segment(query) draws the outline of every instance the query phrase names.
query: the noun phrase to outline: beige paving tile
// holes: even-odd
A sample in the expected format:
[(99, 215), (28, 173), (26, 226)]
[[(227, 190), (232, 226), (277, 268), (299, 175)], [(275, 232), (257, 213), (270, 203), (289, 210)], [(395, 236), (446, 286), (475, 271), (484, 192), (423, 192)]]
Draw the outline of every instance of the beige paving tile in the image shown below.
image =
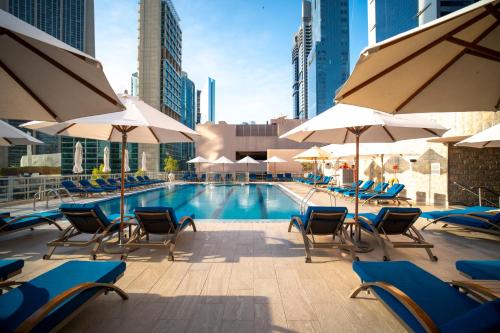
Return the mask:
[(254, 321), (252, 320), (245, 321), (239, 320), (223, 320), (220, 333), (253, 333), (254, 331)]
[(320, 323), (317, 321), (287, 321), (287, 324), (290, 331), (296, 333), (318, 333), (322, 332)]
[(219, 332), (220, 328), (222, 324), (222, 319), (224, 308), (222, 304), (201, 304), (197, 309), (192, 318), (185, 332), (191, 332), (195, 333), (200, 332), (211, 332), (215, 333)]
[(266, 304), (255, 304), (255, 332), (287, 332), (287, 324), (285, 315), (283, 307), (280, 303), (268, 303)]
[(281, 296), (277, 281), (274, 277), (269, 279), (254, 279), (254, 289), (255, 303), (281, 303)]

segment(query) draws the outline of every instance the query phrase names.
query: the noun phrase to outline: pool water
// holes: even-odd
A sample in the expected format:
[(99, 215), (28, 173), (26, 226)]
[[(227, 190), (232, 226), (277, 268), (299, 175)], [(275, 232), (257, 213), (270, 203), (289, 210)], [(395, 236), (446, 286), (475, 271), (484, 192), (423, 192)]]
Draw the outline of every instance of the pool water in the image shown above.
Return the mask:
[[(185, 185), (171, 185), (161, 188), (136, 194), (132, 194), (125, 197), (125, 213), (132, 213), (135, 207), (148, 206), (169, 206), (174, 208), (178, 217), (194, 214), (196, 219), (289, 219), (291, 215), (299, 213), (299, 206), (297, 202), (277, 186), (269, 184), (227, 185), (183, 184)], [(104, 201), (99, 204), (105, 213), (110, 214), (119, 213), (119, 198)]]

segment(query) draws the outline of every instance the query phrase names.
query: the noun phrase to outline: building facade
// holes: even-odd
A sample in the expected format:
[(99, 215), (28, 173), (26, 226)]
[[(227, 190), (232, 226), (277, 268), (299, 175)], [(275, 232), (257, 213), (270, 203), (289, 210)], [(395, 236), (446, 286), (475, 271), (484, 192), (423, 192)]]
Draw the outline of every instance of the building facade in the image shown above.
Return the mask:
[[(194, 129), (196, 125), (196, 90), (194, 82), (188, 78), (188, 74), (186, 72), (182, 72), (181, 79), (182, 101), (182, 105), (181, 122), (189, 128)], [(184, 157), (185, 155), (183, 162), (190, 159), (194, 158), (194, 152), (195, 148), (194, 143), (182, 143), (182, 153)]]
[[(138, 62), (139, 97), (147, 103), (178, 121), (182, 121), (182, 75), (181, 71), (182, 65), (182, 33), (180, 25), (180, 19), (171, 0), (141, 0), (139, 4), (139, 31)], [(151, 145), (141, 144), (139, 148), (139, 154), (145, 151), (148, 156), (148, 170), (156, 170), (163, 169), (163, 162), (166, 157), (170, 156), (182, 162), (190, 156), (185, 155), (181, 144), (171, 144)]]
[(425, 24), (435, 19), (446, 15), (463, 8), (480, 0), (419, 0), (418, 21), (419, 25)]
[(200, 96), (200, 123), (211, 122), (215, 122), (215, 80), (209, 77), (202, 90)]
[(307, 88), (308, 92), (308, 117), (311, 118), (323, 112), (334, 105), (334, 98), (336, 90), (343, 84), (349, 75), (349, 19), (348, 0), (329, 1), (325, 0), (312, 0), (311, 5), (312, 27), (312, 49), (308, 56), (308, 84)]
[(307, 59), (312, 47), (312, 35), (311, 12), (311, 4), (309, 0), (302, 0), (302, 15), (301, 24), (297, 32), (293, 38), (292, 58), (293, 74), (292, 94), (293, 102), (293, 119), (308, 119), (308, 107), (307, 98), (308, 94), (307, 85), (307, 81), (308, 77), (307, 72)]
[(196, 90), (196, 124), (199, 124), (201, 121), (201, 111), (200, 107), (201, 101), (201, 90)]
[(376, 0), (372, 1), (368, 1), (368, 39), (369, 45), (371, 45), (418, 26), (419, 22), (418, 17), (419, 0), (407, 0), (403, 1), (397, 0)]

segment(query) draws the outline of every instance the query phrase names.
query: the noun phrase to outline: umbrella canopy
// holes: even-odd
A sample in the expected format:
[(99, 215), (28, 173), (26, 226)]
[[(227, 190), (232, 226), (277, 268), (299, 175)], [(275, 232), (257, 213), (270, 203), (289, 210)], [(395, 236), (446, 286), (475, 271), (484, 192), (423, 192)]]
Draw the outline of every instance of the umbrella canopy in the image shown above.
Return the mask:
[(458, 146), (462, 146), (478, 148), (500, 147), (500, 124), (498, 124), (474, 135), (456, 144)]
[(268, 159), (263, 161), (265, 163), (284, 163), (289, 162), (281, 158), (276, 156), (272, 156), (272, 157)]
[(3, 118), (14, 119), (57, 121), (63, 121), (80, 117), (119, 111), (123, 109), (122, 104), (110, 86), (104, 74), (101, 64), (97, 60), (4, 11), (0, 9), (0, 28), (3, 32), (0, 36), (0, 87), (0, 106)]
[(258, 161), (249, 156), (247, 156), (237, 161), (236, 163), (241, 164), (261, 164)]
[[(448, 130), (430, 119), (414, 116), (393, 116), (371, 109), (344, 104), (336, 104), (336, 105), (279, 137), (301, 142), (348, 143), (355, 142), (355, 179), (357, 183), (359, 176), (359, 142), (395, 142), (399, 140), (431, 137), (443, 135)], [(359, 184), (355, 190), (355, 221), (358, 222), (358, 202)], [(360, 236), (360, 229), (357, 228), (358, 240)]]
[(82, 166), (83, 160), (83, 148), (80, 142), (81, 141), (78, 141), (75, 146), (74, 160), (73, 173), (78, 174), (82, 173), (84, 170)]
[(111, 172), (110, 164), (109, 163), (110, 159), (109, 152), (109, 148), (107, 145), (104, 149), (103, 163), (104, 165), (103, 172)]
[[(407, 141), (400, 141), (392, 143), (365, 143), (359, 147), (359, 155), (362, 156), (397, 155), (419, 155), (425, 152), (425, 147), (422, 141), (421, 150), (415, 149), (414, 139), (410, 145)], [(350, 157), (355, 155), (355, 144), (332, 144), (321, 147), (330, 153), (332, 157), (336, 158), (343, 157)]]
[(225, 164), (234, 164), (234, 162), (227, 158), (228, 157), (223, 156), (212, 162), (210, 163), (217, 164), (222, 164), (222, 170), (224, 173), (224, 168)]
[(327, 151), (323, 149), (316, 146), (313, 147), (293, 157), (294, 159), (301, 160), (310, 160), (314, 161), (321, 160), (327, 160), (331, 158), (331, 154)]
[(194, 158), (186, 162), (189, 163), (210, 163), (210, 161), (200, 156), (198, 156)]
[(24, 132), (5, 122), (0, 120), (0, 146), (28, 145), (36, 145), (43, 144), (43, 142)]
[(143, 171), (147, 171), (147, 157), (146, 152), (143, 151), (142, 155), (141, 164), (141, 170)]
[(500, 0), (483, 0), (429, 23), (396, 36), (366, 49), (362, 52), (352, 74), (336, 95), (336, 100), (343, 103), (369, 107), (389, 113), (449, 112), (464, 111), (493, 111), (499, 109), (500, 73), (500, 27), (497, 20), (500, 15)]

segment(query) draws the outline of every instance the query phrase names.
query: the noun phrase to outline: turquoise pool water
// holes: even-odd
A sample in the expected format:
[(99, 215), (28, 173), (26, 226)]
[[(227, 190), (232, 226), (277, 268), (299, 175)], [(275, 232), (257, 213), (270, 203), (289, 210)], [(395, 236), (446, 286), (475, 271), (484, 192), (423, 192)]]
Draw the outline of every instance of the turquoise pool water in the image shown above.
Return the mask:
[[(285, 193), (278, 186), (265, 184), (229, 185), (183, 184), (185, 185), (173, 185), (145, 192), (125, 196), (125, 212), (132, 213), (134, 208), (140, 206), (170, 206), (174, 208), (178, 216), (194, 214), (197, 219), (289, 219), (292, 214), (299, 214), (299, 204)], [(100, 203), (101, 208), (108, 214), (119, 213), (119, 197)]]

